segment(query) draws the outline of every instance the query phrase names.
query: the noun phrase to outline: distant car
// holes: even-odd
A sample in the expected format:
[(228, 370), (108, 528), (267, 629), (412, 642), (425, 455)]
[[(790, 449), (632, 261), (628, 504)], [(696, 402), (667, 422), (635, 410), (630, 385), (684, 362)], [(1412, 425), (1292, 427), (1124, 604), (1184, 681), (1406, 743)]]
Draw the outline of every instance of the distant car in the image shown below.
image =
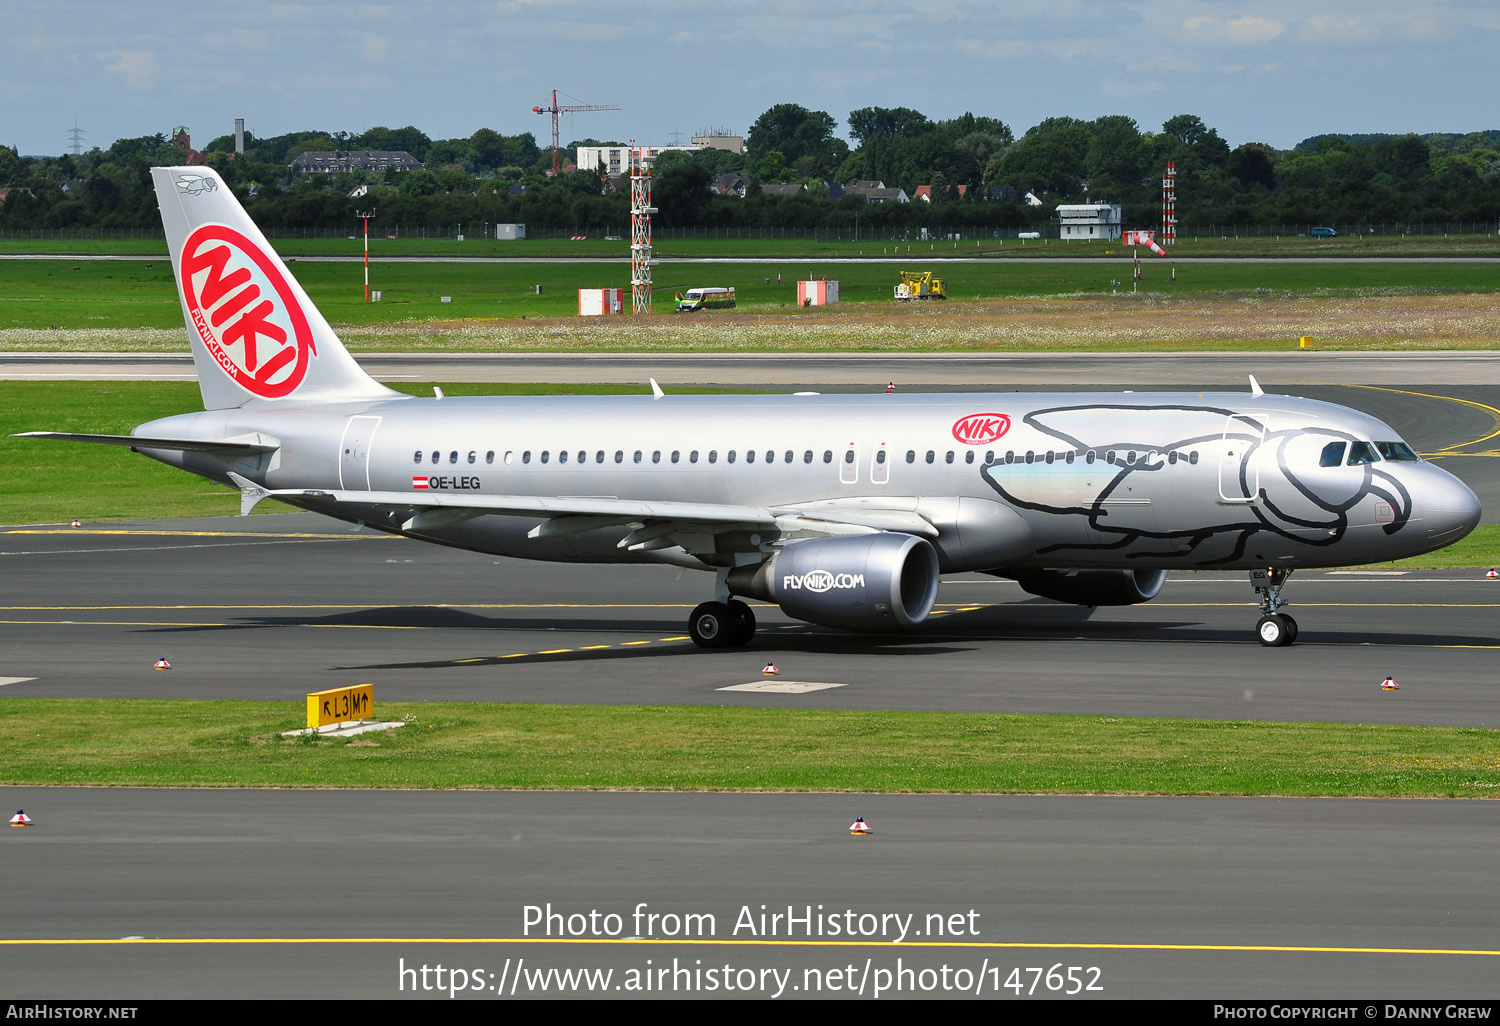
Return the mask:
[(1310, 230), (1313, 238), (1330, 238), (1338, 235), (1337, 231), (1329, 227), (1314, 227)]

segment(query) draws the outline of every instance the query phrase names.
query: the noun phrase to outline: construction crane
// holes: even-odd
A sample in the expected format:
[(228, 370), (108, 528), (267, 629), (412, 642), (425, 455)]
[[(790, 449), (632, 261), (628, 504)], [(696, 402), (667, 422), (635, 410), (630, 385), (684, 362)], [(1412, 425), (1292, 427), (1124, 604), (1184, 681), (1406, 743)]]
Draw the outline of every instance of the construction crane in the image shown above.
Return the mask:
[(553, 159), (552, 174), (555, 178), (559, 172), (560, 135), (559, 120), (560, 114), (587, 111), (620, 110), (619, 105), (559, 105), (557, 90), (553, 89), (552, 94), (552, 103), (548, 106), (533, 106), (533, 112), (539, 114), (549, 113), (551, 117), (552, 133), (552, 155)]

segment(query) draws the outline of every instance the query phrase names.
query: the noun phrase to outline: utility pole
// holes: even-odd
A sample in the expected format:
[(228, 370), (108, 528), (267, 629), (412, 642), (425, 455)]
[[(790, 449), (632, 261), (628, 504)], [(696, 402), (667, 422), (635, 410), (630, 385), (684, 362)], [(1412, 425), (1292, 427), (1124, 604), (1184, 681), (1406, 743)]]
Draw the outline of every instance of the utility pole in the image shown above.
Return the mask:
[(373, 209), (367, 212), (356, 212), (355, 216), (363, 219), (364, 233), (364, 278), (365, 302), (370, 302), (369, 271), (369, 249), (368, 245), (369, 235), (369, 222), (375, 213)]

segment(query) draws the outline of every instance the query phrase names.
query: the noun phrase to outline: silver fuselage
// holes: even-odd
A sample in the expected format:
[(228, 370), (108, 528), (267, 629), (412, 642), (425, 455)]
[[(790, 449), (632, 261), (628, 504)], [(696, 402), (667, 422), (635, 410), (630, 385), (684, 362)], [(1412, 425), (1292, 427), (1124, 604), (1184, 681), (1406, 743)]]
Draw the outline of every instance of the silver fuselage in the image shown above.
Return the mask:
[[(242, 457), (142, 449), (153, 457), (228, 484), (228, 470), (275, 489), (615, 498), (744, 505), (817, 511), (819, 506), (913, 511), (933, 524), (943, 571), (1049, 567), (1155, 569), (1341, 566), (1394, 559), (1435, 549), (1460, 538), (1478, 522), (1479, 503), (1468, 487), (1430, 462), (1379, 460), (1359, 464), (1319, 465), (1330, 444), (1399, 442), (1397, 433), (1375, 418), (1332, 404), (1274, 395), (1116, 392), (848, 395), (409, 398), (355, 403), (265, 403), (169, 418), (139, 426), (137, 435), (214, 439), (260, 434), (280, 443), (276, 453)], [(665, 561), (707, 568), (734, 564), (733, 553), (775, 541), (723, 532), (689, 558), (679, 549), (630, 552), (617, 546), (632, 525), (618, 524), (558, 537), (528, 537), (546, 517), (485, 515), (427, 530), (400, 530), (413, 510), (311, 497), (288, 501), (335, 516), (468, 549), (532, 559), (595, 562)]]

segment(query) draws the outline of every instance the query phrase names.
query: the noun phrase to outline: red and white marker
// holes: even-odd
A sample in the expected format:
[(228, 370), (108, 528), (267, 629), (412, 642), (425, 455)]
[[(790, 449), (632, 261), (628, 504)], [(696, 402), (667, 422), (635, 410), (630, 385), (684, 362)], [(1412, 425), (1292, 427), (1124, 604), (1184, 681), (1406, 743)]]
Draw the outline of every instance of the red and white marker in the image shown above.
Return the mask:
[(862, 817), (857, 817), (855, 822), (849, 827), (851, 835), (856, 836), (866, 835), (872, 832), (870, 826), (864, 821)]
[(1394, 678), (1388, 675), (1382, 683), (1381, 685), (1382, 689), (1387, 691), (1399, 689), (1399, 685)]
[(75, 518), (71, 522), (71, 527), (76, 528), (80, 528), (81, 524), (79, 520)]
[(1500, 578), (1500, 572), (1491, 567), (1485, 575), (1487, 579), (1495, 579)]
[(154, 668), (158, 670), (166, 670), (172, 667), (166, 658), (162, 657), (157, 660), (154, 665)]
[(763, 667), (762, 673), (766, 676), (772, 676), (779, 675), (779, 669), (775, 664), (769, 663)]
[(893, 381), (889, 382), (886, 390), (886, 394), (893, 394), (895, 391), (895, 386)]
[(24, 827), (32, 825), (33, 822), (30, 817), (25, 814), (23, 810), (19, 810), (10, 820), (8, 824), (12, 827)]

